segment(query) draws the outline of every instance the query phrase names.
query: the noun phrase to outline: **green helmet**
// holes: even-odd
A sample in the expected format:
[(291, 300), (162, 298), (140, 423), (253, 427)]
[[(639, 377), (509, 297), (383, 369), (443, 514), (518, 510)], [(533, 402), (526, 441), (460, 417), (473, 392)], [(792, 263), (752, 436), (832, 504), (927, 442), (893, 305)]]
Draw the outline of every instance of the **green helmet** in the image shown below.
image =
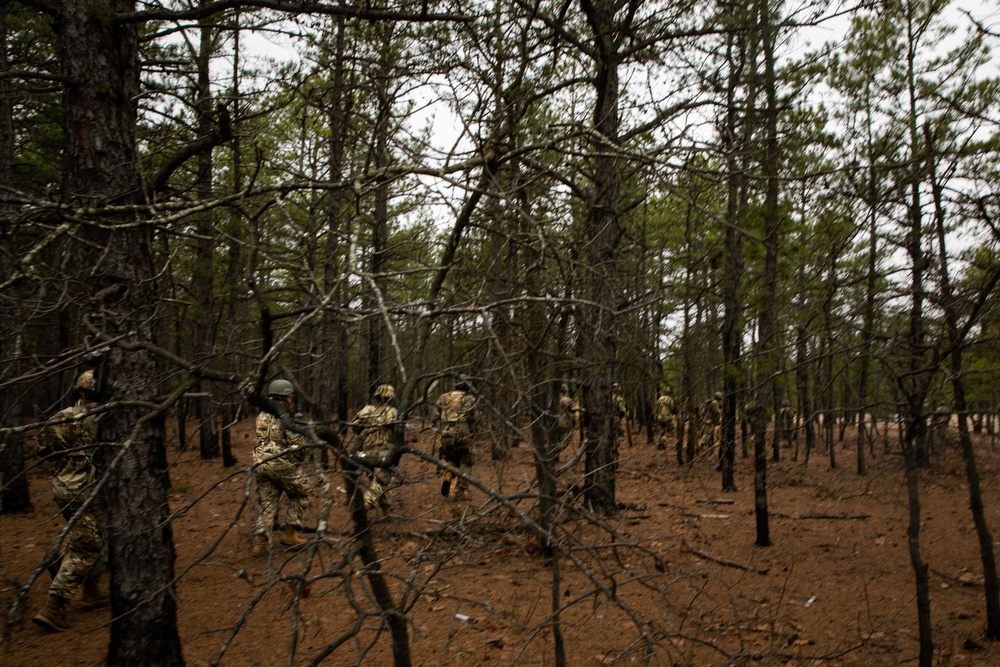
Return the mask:
[(93, 370), (87, 370), (80, 374), (76, 381), (75, 389), (79, 391), (96, 391), (96, 384)]
[(294, 389), (292, 384), (288, 380), (282, 379), (275, 379), (269, 384), (267, 392), (269, 396), (280, 396), (278, 397), (290, 396), (294, 394)]

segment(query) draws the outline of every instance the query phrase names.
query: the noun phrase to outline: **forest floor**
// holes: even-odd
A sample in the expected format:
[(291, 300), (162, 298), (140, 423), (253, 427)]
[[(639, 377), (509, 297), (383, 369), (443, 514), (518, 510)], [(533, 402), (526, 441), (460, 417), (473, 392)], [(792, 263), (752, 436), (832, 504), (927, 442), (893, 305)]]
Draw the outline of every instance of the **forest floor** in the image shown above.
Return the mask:
[[(736, 456), (737, 492), (724, 494), (711, 455), (683, 468), (635, 431), (633, 446), (621, 448), (617, 490), (620, 511), (599, 527), (572, 502), (559, 523), (566, 550), (556, 561), (547, 561), (517, 513), (473, 489), (467, 503), (440, 497), (441, 479), (430, 464), (410, 455), (401, 461), (391, 514), (377, 517), (371, 532), (394, 598), (407, 608), (412, 665), (553, 665), (558, 637), (569, 665), (878, 665), (917, 664), (918, 640), (914, 577), (907, 545), (908, 505), (900, 457), (877, 448), (866, 476), (856, 475), (853, 430), (835, 449), (838, 466), (831, 469), (828, 450), (767, 463), (770, 547), (756, 547), (752, 459)], [(179, 626), (186, 665), (311, 665), (350, 665), (392, 665), (389, 636), (381, 625), (358, 559), (349, 555), (352, 540), (339, 473), (326, 474), (333, 498), (325, 541), (312, 540), (314, 549), (292, 551), (276, 545), (270, 558), (250, 556), (250, 537), (255, 510), (247, 466), (251, 460), (252, 424), (241, 422), (233, 439), (239, 466), (224, 470), (218, 460), (199, 460), (196, 446), (181, 452), (170, 442)], [(1000, 646), (983, 641), (985, 610), (981, 561), (970, 513), (964, 467), (955, 443), (936, 446), (931, 469), (921, 471), (921, 549), (930, 574), (936, 665), (1000, 665)], [(49, 578), (44, 572), (29, 590), (27, 612), (0, 648), (0, 664), (8, 666), (101, 666), (107, 651), (110, 611), (71, 608), (72, 630), (52, 636), (26, 620), (43, 605)], [(43, 472), (32, 471), (33, 514), (0, 517), (0, 613), (6, 614), (16, 585), (26, 581), (61, 527)], [(535, 472), (530, 452), (522, 444), (501, 464), (479, 450), (474, 475), (510, 498), (516, 508), (534, 517), (530, 487)], [(996, 536), (1000, 526), (1000, 453), (993, 437), (977, 436), (976, 447), (988, 522)], [(324, 505), (320, 475), (307, 521), (315, 527)], [(559, 478), (566, 489), (583, 476), (581, 460)], [(419, 430), (410, 441), (428, 451), (431, 432)], [(293, 595), (304, 572), (310, 583), (304, 596)], [(559, 624), (552, 623), (553, 599), (560, 603)]]

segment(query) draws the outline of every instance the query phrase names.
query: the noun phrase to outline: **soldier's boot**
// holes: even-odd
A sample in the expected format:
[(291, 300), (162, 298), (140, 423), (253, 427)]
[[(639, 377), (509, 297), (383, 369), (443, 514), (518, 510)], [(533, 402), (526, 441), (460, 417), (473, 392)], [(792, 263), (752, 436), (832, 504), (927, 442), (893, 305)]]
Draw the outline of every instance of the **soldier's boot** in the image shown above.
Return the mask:
[(268, 536), (264, 534), (256, 534), (254, 538), (252, 549), (252, 554), (255, 556), (262, 556), (267, 555), (270, 547)]
[(451, 489), (451, 485), (452, 477), (451, 473), (445, 473), (445, 477), (441, 485), (440, 492), (442, 496), (447, 497), (449, 496)]
[(67, 602), (64, 598), (50, 593), (45, 606), (37, 615), (32, 618), (33, 622), (49, 632), (59, 632), (68, 630), (70, 627), (66, 617), (65, 609)]
[(106, 606), (110, 599), (107, 593), (103, 592), (100, 588), (97, 580), (88, 579), (84, 582), (83, 589), (83, 595), (81, 601), (81, 607), (85, 610), (90, 610)]
[(282, 539), (282, 544), (292, 547), (297, 547), (306, 543), (306, 540), (299, 535), (297, 527), (289, 525), (286, 525)]

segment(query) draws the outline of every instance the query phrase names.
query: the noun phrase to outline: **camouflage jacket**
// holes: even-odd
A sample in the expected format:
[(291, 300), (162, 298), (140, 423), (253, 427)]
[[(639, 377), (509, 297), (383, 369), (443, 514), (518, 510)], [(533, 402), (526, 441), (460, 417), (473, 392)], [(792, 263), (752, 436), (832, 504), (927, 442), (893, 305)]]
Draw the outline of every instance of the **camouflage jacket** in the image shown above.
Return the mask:
[(446, 429), (458, 425), (462, 425), (471, 428), (475, 398), (470, 393), (457, 389), (439, 396), (436, 405), (438, 412), (437, 419), (439, 427)]
[(56, 499), (70, 501), (82, 498), (89, 487), (94, 483), (95, 471), (92, 460), (93, 452), (92, 446), (96, 432), (96, 423), (93, 417), (80, 417), (92, 407), (82, 400), (71, 407), (65, 409), (56, 414), (53, 419), (73, 419), (73, 421), (45, 426), (39, 433), (36, 442), (37, 453), (51, 465), (53, 493)]
[(391, 445), (394, 424), (398, 419), (398, 410), (390, 404), (368, 404), (359, 411), (354, 420), (354, 426), (359, 434), (359, 450), (369, 454), (383, 454)]
[(259, 464), (280, 454), (287, 453), (285, 458), (293, 462), (300, 462), (304, 454), (304, 437), (300, 434), (287, 431), (281, 424), (280, 418), (270, 413), (261, 411), (256, 420), (256, 441), (254, 449), (254, 463)]
[(624, 396), (618, 393), (614, 393), (612, 396), (612, 406), (613, 414), (616, 418), (623, 419), (627, 416), (627, 407)]
[(721, 418), (721, 408), (718, 400), (713, 397), (705, 401), (701, 409), (701, 420), (704, 425), (714, 425), (718, 424)]
[(573, 415), (575, 407), (571, 398), (566, 395), (561, 395), (558, 401), (556, 419), (556, 425), (559, 430), (563, 432), (569, 432), (573, 427)]
[(784, 406), (779, 411), (777, 419), (777, 427), (782, 430), (793, 430), (795, 416), (792, 407)]
[(673, 397), (668, 395), (662, 395), (657, 399), (655, 409), (655, 417), (658, 422), (667, 422), (673, 419), (675, 415), (675, 405)]

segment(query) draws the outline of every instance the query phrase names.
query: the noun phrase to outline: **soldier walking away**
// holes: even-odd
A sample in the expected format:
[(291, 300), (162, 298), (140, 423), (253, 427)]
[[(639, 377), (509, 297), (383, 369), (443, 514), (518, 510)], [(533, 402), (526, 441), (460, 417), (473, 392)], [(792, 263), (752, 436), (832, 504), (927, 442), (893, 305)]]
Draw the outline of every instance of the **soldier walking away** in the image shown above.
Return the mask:
[[(266, 555), (270, 548), (273, 523), (278, 511), (280, 496), (284, 493), (288, 500), (282, 544), (294, 547), (306, 543), (300, 534), (302, 523), (308, 504), (308, 486), (299, 466), (305, 452), (303, 435), (285, 430), (279, 417), (262, 410), (256, 419), (256, 442), (254, 450), (254, 476), (257, 486), (260, 510), (256, 523), (254, 541), (252, 551), (254, 555)], [(291, 409), (294, 392), (292, 384), (285, 379), (276, 379), (270, 383), (267, 391), (269, 398), (283, 403)]]
[(778, 437), (777, 441), (779, 446), (784, 443), (790, 448), (793, 442), (795, 435), (795, 410), (791, 407), (789, 399), (785, 398), (783, 401), (777, 417), (777, 421)]
[(62, 547), (62, 560), (50, 586), (45, 607), (33, 618), (33, 622), (50, 632), (69, 630), (65, 609), (82, 585), (83, 591), (82, 605), (85, 610), (107, 604), (109, 598), (98, 588), (98, 579), (104, 570), (106, 558), (106, 515), (104, 503), (99, 494), (93, 496), (96, 472), (93, 463), (96, 422), (94, 417), (88, 414), (96, 405), (94, 371), (87, 370), (79, 376), (75, 385), (77, 399), (74, 405), (58, 412), (53, 419), (66, 421), (44, 427), (37, 437), (37, 452), (51, 466), (53, 497), (67, 523), (90, 500), (67, 535)]
[[(470, 475), (473, 463), (473, 446), (472, 431), (476, 399), (471, 393), (471, 385), (467, 379), (461, 377), (456, 381), (454, 390), (440, 395), (436, 403), (437, 411), (435, 420), (439, 433), (439, 454), (442, 459), (466, 475)], [(454, 499), (459, 500), (463, 499), (467, 491), (468, 483), (464, 478), (457, 478), (450, 472), (446, 472), (441, 487), (441, 496), (450, 497), (454, 481)]]
[(569, 387), (564, 383), (560, 385), (555, 424), (555, 439), (556, 445), (554, 457), (557, 461), (560, 453), (568, 447), (571, 441), (575, 423), (574, 416), (578, 409), (569, 395)]
[(671, 385), (666, 385), (663, 395), (659, 396), (656, 402), (654, 414), (658, 432), (657, 448), (664, 451), (667, 447), (668, 434), (673, 433), (675, 425), (676, 416), (676, 406)]
[(621, 442), (626, 442), (627, 446), (631, 446), (631, 434), (628, 427), (627, 414), (627, 406), (625, 401), (620, 383), (615, 382), (612, 387), (612, 411), (615, 421), (615, 446), (618, 447)]
[[(385, 461), (391, 452), (394, 425), (398, 420), (398, 410), (393, 406), (394, 388), (391, 384), (381, 384), (375, 388), (372, 402), (361, 409), (357, 414), (353, 424), (359, 438), (359, 449), (365, 458), (374, 461)], [(374, 466), (370, 478), (368, 487), (364, 493), (364, 506), (369, 511), (378, 506), (386, 513), (390, 506), (389, 486), (393, 475), (389, 466)]]
[(721, 408), (722, 392), (716, 391), (713, 396), (708, 399), (703, 403), (700, 413), (702, 431), (701, 436), (700, 449), (704, 452), (710, 452), (716, 447), (717, 441), (717, 428), (721, 419)]

